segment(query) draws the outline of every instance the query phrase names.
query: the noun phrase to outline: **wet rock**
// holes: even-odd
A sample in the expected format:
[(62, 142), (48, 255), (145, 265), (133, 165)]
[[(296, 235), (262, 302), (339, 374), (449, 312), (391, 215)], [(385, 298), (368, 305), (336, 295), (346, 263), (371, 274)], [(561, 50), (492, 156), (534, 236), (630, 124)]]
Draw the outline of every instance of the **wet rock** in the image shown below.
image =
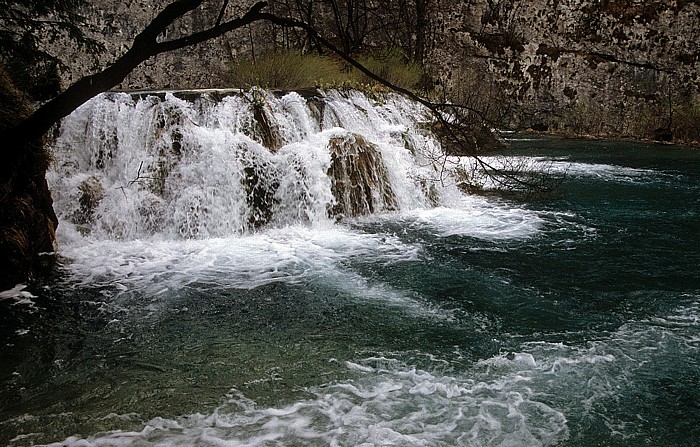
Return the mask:
[(336, 202), (328, 210), (329, 216), (337, 218), (361, 216), (380, 211), (389, 211), (397, 209), (396, 199), (389, 182), (387, 170), (383, 162), (381, 154), (375, 146), (360, 135), (351, 133), (342, 136), (334, 137), (329, 140), (328, 146), (331, 153), (331, 164), (328, 173), (332, 180), (332, 185), (331, 189)]
[(99, 206), (99, 204), (104, 197), (104, 189), (100, 181), (96, 177), (92, 176), (81, 182), (78, 188), (80, 193), (79, 202), (80, 207), (74, 218), (75, 222), (79, 224), (87, 224), (93, 221), (95, 209)]
[(272, 152), (276, 152), (284, 144), (280, 133), (279, 126), (274, 118), (274, 114), (270, 108), (262, 92), (257, 89), (253, 89), (251, 93), (252, 99), (253, 114), (255, 122), (255, 128), (253, 137)]
[(269, 174), (271, 171), (271, 167), (264, 163), (260, 165), (247, 164), (249, 165), (244, 167), (244, 175), (242, 179), (242, 183), (246, 191), (246, 201), (249, 209), (248, 222), (249, 226), (253, 229), (257, 229), (268, 223), (272, 219), (273, 213), (273, 207), (277, 202), (275, 198), (275, 193), (279, 185), (274, 176)]
[(654, 138), (656, 141), (669, 142), (673, 139), (673, 133), (671, 128), (667, 127), (661, 127), (654, 130)]

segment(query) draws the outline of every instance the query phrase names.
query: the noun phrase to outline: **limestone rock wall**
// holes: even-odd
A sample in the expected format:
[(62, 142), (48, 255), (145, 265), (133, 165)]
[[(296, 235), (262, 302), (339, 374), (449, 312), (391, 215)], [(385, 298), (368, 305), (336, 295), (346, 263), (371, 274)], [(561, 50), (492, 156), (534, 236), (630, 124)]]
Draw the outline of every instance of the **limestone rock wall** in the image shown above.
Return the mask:
[[(183, 88), (209, 88), (226, 86), (225, 74), (229, 63), (242, 52), (249, 53), (251, 38), (258, 39), (259, 31), (246, 28), (202, 44), (157, 56), (147, 61), (131, 74), (117, 89), (125, 90)], [(81, 77), (106, 66), (128, 50), (133, 40), (170, 1), (166, 0), (91, 0), (92, 8), (84, 12), (88, 22), (86, 27), (88, 34), (104, 44), (105, 48), (98, 54), (89, 54), (67, 42), (59, 42), (60, 52), (53, 51), (67, 63), (62, 75), (64, 85), (69, 85)], [(171, 27), (163, 38), (170, 39), (210, 27), (216, 20), (222, 2), (206, 1), (201, 7), (184, 16)], [(242, 15), (254, 1), (232, 1), (227, 10), (227, 16)]]
[[(429, 0), (430, 32), (426, 63), (431, 66), (448, 100), (466, 103), (486, 112), (499, 125), (576, 133), (644, 137), (661, 128), (680, 125), (682, 104), (697, 98), (700, 86), (700, 0), (462, 0)], [(226, 66), (241, 56), (261, 51), (273, 44), (275, 32), (268, 24), (244, 28), (219, 39), (149, 60), (118, 87), (122, 89), (233, 87), (226, 80)], [(79, 50), (63, 52), (69, 68), (62, 74), (66, 84), (112, 60), (127, 49), (134, 36), (167, 4), (169, 0), (93, 0), (94, 10), (88, 13), (92, 34), (105, 42), (106, 50), (98, 57), (86, 56)], [(199, 10), (184, 17), (165, 37), (171, 38), (215, 22), (221, 2), (209, 1)], [(229, 5), (228, 16), (241, 15), (254, 1), (234, 0)], [(676, 120), (671, 124), (669, 110), (674, 107)]]
[(480, 105), (494, 103), (508, 105), (507, 120), (512, 126), (586, 133), (641, 136), (652, 129), (667, 125), (669, 104), (677, 105), (697, 95), (700, 88), (700, 1), (684, 0), (659, 1), (619, 0), (470, 0), (442, 10), (440, 20), (442, 26), (430, 59), (451, 97)]

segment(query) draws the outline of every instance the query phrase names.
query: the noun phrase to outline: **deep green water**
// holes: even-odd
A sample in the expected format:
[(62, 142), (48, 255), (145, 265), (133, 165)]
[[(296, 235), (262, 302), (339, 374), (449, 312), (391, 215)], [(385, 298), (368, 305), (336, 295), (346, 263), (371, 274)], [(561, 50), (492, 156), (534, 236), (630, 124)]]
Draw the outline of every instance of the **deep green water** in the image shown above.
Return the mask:
[[(568, 173), (559, 199), (525, 204), (494, 199), (468, 198), (461, 207), (383, 215), (323, 228), (295, 227), (248, 237), (176, 244), (137, 242), (72, 249), (65, 268), (47, 286), (27, 289), (33, 295), (0, 300), (0, 444), (25, 445), (59, 442), (71, 445), (424, 445), (696, 446), (700, 436), (700, 151), (696, 148), (628, 143), (573, 141), (552, 138), (513, 140), (512, 155), (546, 157)], [(113, 267), (99, 262), (118, 258)]]

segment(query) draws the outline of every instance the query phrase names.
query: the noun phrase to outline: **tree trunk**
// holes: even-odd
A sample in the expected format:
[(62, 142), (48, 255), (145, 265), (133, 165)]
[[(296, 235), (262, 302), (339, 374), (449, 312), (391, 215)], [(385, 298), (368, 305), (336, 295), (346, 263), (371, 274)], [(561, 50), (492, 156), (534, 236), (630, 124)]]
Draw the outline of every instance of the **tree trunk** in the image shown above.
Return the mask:
[(415, 29), (416, 37), (415, 46), (413, 58), (415, 62), (422, 64), (425, 55), (426, 37), (428, 30), (427, 30), (429, 22), (428, 15), (428, 0), (415, 0), (416, 22), (416, 31)]

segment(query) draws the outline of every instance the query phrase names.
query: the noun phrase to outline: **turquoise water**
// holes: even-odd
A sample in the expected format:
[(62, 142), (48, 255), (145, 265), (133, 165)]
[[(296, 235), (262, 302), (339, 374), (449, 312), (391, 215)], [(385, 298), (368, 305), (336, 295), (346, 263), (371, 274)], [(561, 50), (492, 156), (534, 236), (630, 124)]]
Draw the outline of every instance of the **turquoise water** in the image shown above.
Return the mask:
[(391, 213), (319, 227), (294, 226), (241, 237), (178, 242), (158, 241), (106, 242), (67, 250), (65, 264), (52, 282), (0, 300), (0, 444), (16, 445), (48, 444), (65, 445), (423, 445), (698, 446), (700, 411), (700, 152), (696, 149), (662, 145), (521, 138), (511, 140), (510, 155), (554, 159), (553, 169), (568, 172), (559, 199), (526, 203), (472, 196), (451, 207)]

